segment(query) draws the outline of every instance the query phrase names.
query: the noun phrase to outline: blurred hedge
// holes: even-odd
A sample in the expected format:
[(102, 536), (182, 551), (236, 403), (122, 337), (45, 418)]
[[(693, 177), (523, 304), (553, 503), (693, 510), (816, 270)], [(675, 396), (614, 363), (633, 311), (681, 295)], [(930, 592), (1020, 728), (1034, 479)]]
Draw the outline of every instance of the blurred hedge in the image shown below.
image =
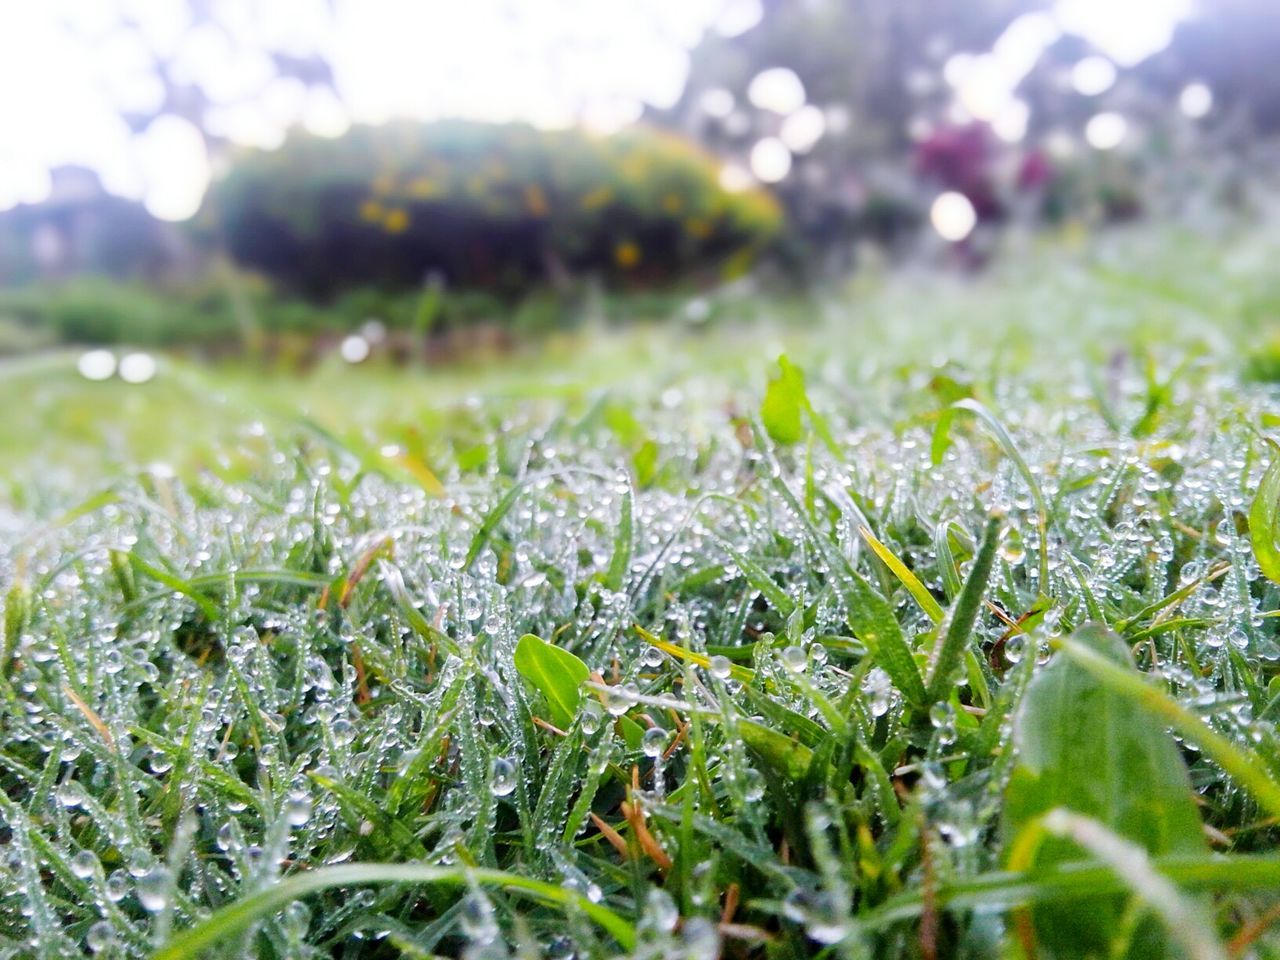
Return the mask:
[(305, 294), (328, 296), (354, 285), (371, 283), (397, 287), (419, 285), (431, 272), (441, 274), (452, 285), (518, 294), (545, 282), (591, 273), (614, 285), (658, 285), (702, 269), (731, 274), (745, 268), (780, 226), (781, 214), (772, 197), (760, 191), (728, 192), (720, 186), (717, 161), (675, 135), (639, 128), (602, 138), (579, 131), (541, 131), (528, 126), (446, 121), (356, 128), (337, 140), (294, 133), (279, 151), (242, 153), (211, 191), (201, 218), (206, 228), (219, 231), (233, 257)]

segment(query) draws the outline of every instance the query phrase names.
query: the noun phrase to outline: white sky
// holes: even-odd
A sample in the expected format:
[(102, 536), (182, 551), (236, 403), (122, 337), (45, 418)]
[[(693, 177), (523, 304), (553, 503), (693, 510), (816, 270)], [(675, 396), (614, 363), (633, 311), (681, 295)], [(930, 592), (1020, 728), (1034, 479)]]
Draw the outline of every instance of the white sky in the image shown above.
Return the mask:
[[(0, 209), (42, 199), (49, 190), (49, 169), (75, 163), (98, 171), (109, 191), (143, 200), (155, 215), (180, 220), (194, 213), (211, 175), (198, 132), (185, 121), (166, 115), (136, 138), (119, 117), (120, 109), (150, 110), (159, 104), (162, 90), (150, 70), (153, 54), (172, 59), (176, 73), (203, 88), (217, 106), (207, 120), (210, 128), (239, 142), (271, 147), (279, 143), (286, 125), (299, 121), (319, 133), (340, 134), (349, 123), (454, 115), (493, 120), (525, 119), (546, 126), (582, 121), (610, 129), (637, 117), (644, 103), (667, 106), (678, 97), (687, 77), (689, 50), (709, 27), (730, 35), (751, 28), (760, 17), (760, 0), (332, 0), (234, 0), (213, 0), (220, 28), (191, 28), (185, 0), (0, 0)], [(1122, 67), (1161, 48), (1191, 0), (1059, 0), (1056, 20), (1062, 29), (1083, 34)], [(273, 79), (268, 50), (303, 55), (319, 50), (333, 66), (340, 100), (290, 80)], [(122, 16), (135, 22), (138, 29), (121, 28)]]

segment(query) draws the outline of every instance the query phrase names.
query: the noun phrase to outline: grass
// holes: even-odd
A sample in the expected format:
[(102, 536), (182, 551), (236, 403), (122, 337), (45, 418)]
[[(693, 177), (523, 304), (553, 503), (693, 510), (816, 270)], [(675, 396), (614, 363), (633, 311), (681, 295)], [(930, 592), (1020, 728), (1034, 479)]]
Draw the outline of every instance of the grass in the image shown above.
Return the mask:
[[(307, 379), (165, 362), (151, 384), (84, 383), (63, 356), (11, 363), (0, 382), (7, 507), (0, 515), (5, 636), (0, 667), (0, 955), (351, 957), (832, 957), (1143, 956), (1278, 956), (1280, 753), (1280, 589), (1258, 570), (1248, 510), (1271, 454), (1275, 392), (1241, 378), (1279, 300), (1267, 272), (1280, 238), (1264, 225), (1205, 240), (1144, 232), (1088, 252), (1039, 251), (972, 285), (913, 276), (863, 283), (822, 303), (811, 325), (599, 333), (466, 370), (323, 370)], [(766, 381), (784, 349), (807, 375), (782, 377), (761, 417)]]

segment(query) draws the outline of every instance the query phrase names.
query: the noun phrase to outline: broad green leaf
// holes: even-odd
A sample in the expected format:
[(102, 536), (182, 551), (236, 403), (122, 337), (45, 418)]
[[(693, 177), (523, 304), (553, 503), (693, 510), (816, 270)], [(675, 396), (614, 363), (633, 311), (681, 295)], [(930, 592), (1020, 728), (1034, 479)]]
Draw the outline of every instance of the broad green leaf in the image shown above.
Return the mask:
[(645, 728), (625, 714), (617, 718), (615, 722), (615, 731), (621, 736), (628, 749), (633, 750), (641, 749)]
[(1263, 476), (1249, 512), (1249, 532), (1254, 554), (1262, 573), (1273, 582), (1280, 582), (1280, 455), (1277, 455)]
[(1280, 817), (1280, 787), (1273, 778), (1266, 762), (1255, 753), (1247, 752), (1215, 730), (1198, 715), (1132, 670), (1109, 659), (1092, 648), (1073, 639), (1060, 639), (1054, 643), (1067, 656), (1117, 695), (1128, 698), (1197, 746), (1252, 795), (1259, 805), (1273, 817)]
[(532, 634), (525, 634), (518, 642), (514, 656), (515, 666), (522, 677), (528, 681), (544, 696), (551, 714), (551, 722), (562, 729), (568, 729), (574, 718), (581, 698), (580, 685), (589, 678), (590, 672), (586, 664), (575, 655)]
[[(1094, 819), (1060, 807), (1052, 810), (1021, 835), (1012, 860), (1032, 862), (1045, 838), (1051, 835), (1067, 839), (1109, 867), (1139, 901), (1162, 921), (1169, 940), (1182, 943), (1187, 960), (1227, 960), (1227, 954), (1217, 934), (1213, 917), (1203, 902), (1187, 896), (1173, 883), (1152, 866), (1145, 850)], [(1135, 951), (1132, 947), (1140, 941), (1126, 938), (1120, 948), (1111, 950), (1112, 957), (1128, 946), (1127, 954), (1150, 952), (1144, 944)], [(1136, 931), (1141, 936), (1147, 934), (1140, 924)]]
[[(1094, 819), (1150, 855), (1205, 853), (1206, 845), (1185, 764), (1161, 720), (1132, 698), (1116, 692), (1072, 659), (1059, 654), (1029, 685), (1015, 720), (1014, 737), (1019, 757), (1006, 792), (1003, 833), (1010, 848), (1025, 828), (1037, 829), (1042, 817), (1053, 809), (1064, 808)], [(1123, 925), (1124, 897), (1037, 906), (1032, 912), (1037, 936), (1055, 957), (1110, 956), (1110, 936)], [(1089, 624), (1074, 633), (1072, 640), (1129, 673), (1134, 670), (1124, 641), (1104, 627)], [(1090, 857), (1070, 839), (1045, 839), (1033, 865), (1038, 870)], [(1165, 956), (1165, 944), (1160, 925), (1144, 920), (1125, 955), (1136, 958)]]
[(770, 437), (777, 443), (787, 445), (800, 441), (804, 437), (801, 415), (807, 404), (802, 370), (790, 362), (784, 355), (777, 360), (781, 372), (768, 383), (761, 408), (761, 420)]

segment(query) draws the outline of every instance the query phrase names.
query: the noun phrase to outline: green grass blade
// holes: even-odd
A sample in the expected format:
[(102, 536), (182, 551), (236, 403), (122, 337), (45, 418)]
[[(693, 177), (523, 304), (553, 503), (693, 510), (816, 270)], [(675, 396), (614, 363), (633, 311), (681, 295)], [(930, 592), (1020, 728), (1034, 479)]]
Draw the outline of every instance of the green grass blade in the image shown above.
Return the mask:
[(862, 525), (859, 529), (860, 534), (872, 550), (911, 594), (921, 608), (935, 624), (941, 624), (946, 615), (942, 607), (916, 575), (866, 527)]
[(926, 696), (931, 703), (946, 699), (954, 676), (961, 664), (989, 582), (999, 541), (1000, 519), (994, 516), (988, 518), (978, 552), (953, 609), (949, 626), (935, 656)]
[(795, 608), (795, 603), (766, 570), (750, 558), (726, 543), (721, 544), (753, 588), (759, 591), (765, 598), (784, 619), (790, 616)]
[(1254, 555), (1263, 574), (1271, 581), (1280, 583), (1280, 455), (1276, 457), (1264, 473), (1249, 511), (1249, 534)]
[(625, 949), (630, 950), (635, 942), (635, 931), (631, 924), (615, 912), (565, 887), (493, 869), (471, 869), (463, 867), (439, 867), (420, 864), (353, 864), (323, 868), (294, 876), (222, 908), (196, 926), (175, 936), (153, 954), (153, 960), (190, 960), (241, 934), (254, 922), (273, 914), (294, 901), (313, 893), (338, 887), (392, 884), (433, 885), (461, 887), (474, 883), (524, 894), (539, 901), (580, 911), (613, 937)]
[(1040, 589), (1046, 592), (1049, 588), (1048, 552), (1047, 538), (1049, 510), (1042, 489), (1036, 477), (1002, 422), (984, 405), (975, 399), (967, 398), (958, 401), (952, 406), (953, 410), (970, 412), (986, 425), (1007, 457), (1012, 461), (1026, 484), (1036, 507), (1039, 544)]
[(619, 520), (615, 538), (615, 546), (608, 569), (605, 575), (605, 586), (615, 593), (622, 590), (625, 585), (631, 562), (634, 538), (633, 521), (633, 507), (634, 495), (629, 481), (622, 495)]
[[(938, 885), (930, 896), (939, 908), (958, 911), (970, 909), (1005, 910), (1034, 903), (1068, 901), (1126, 892), (1129, 886), (1110, 868), (1086, 860), (1025, 872), (991, 872)], [(1280, 856), (1260, 855), (1204, 856), (1173, 855), (1150, 858), (1152, 868), (1187, 891), (1245, 891), (1280, 890)], [(926, 908), (924, 891), (914, 890), (895, 897), (859, 917), (859, 928), (869, 932), (919, 918)]]
[(927, 694), (917, 663), (906, 641), (891, 604), (856, 571), (851, 571), (848, 622), (855, 635), (866, 645), (872, 656), (908, 700), (913, 705), (924, 705), (927, 701)]
[(463, 570), (469, 570), (472, 566), (497, 529), (498, 526), (513, 507), (523, 489), (523, 484), (517, 483), (506, 493), (484, 518), (471, 541), (464, 561)]

